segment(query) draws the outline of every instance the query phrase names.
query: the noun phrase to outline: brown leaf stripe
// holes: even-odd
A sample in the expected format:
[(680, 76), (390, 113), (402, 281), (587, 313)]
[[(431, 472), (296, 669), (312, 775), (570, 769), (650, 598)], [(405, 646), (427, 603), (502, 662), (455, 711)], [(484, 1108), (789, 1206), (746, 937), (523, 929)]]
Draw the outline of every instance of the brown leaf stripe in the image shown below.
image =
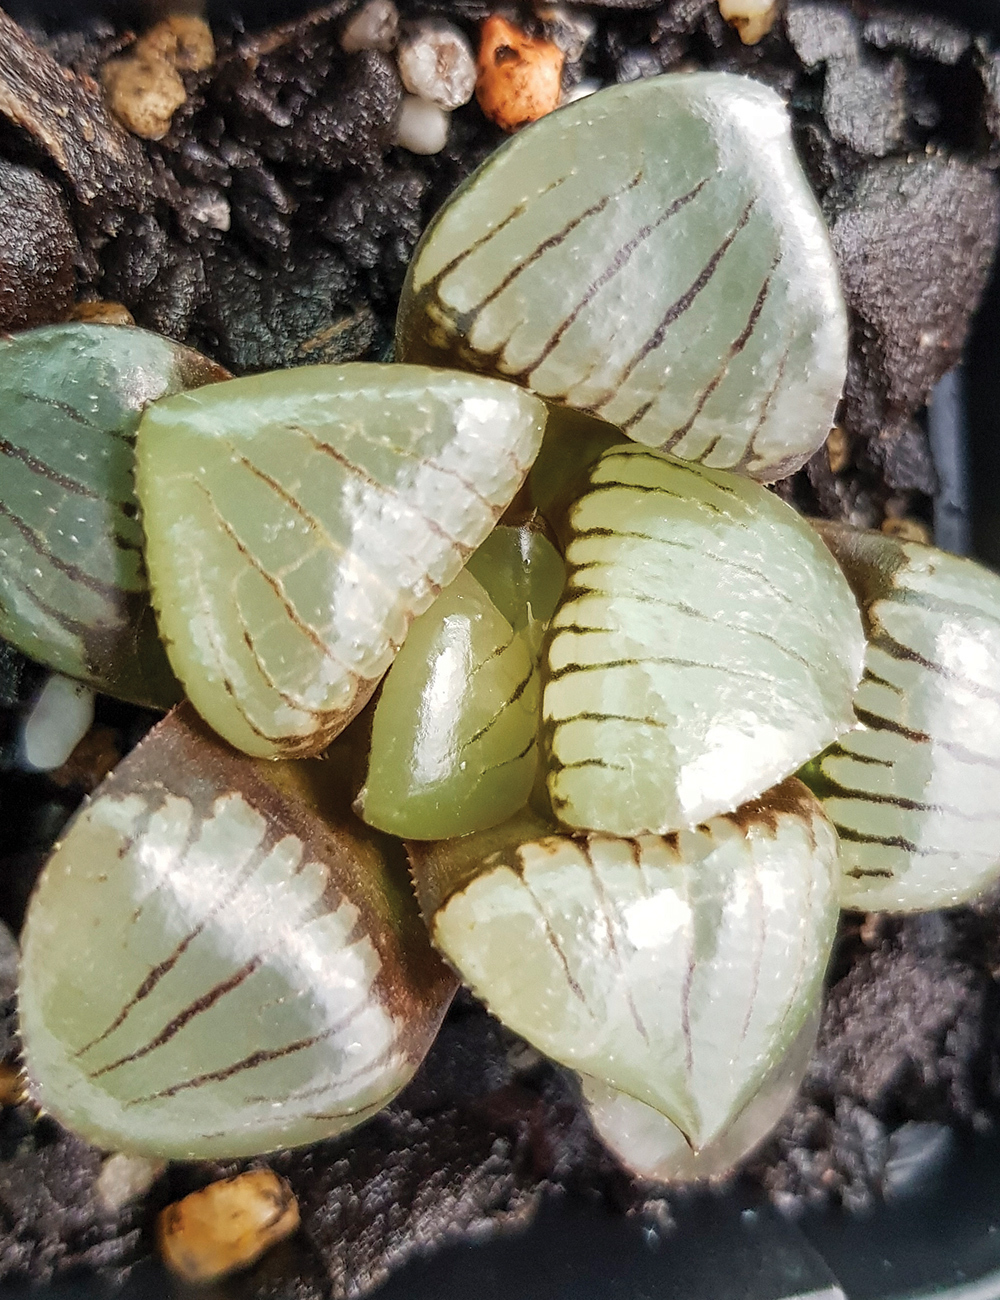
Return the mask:
[[(636, 530), (603, 528), (591, 528), (574, 532), (574, 541), (594, 537), (610, 538), (615, 537), (644, 541), (696, 553), (699, 557), (746, 574), (760, 581), (768, 590), (769, 595), (797, 608), (797, 602), (785, 592), (774, 585), (773, 580), (763, 571), (734, 559), (718, 555), (693, 544), (670, 538), (662, 537)], [(574, 573), (584, 572), (591, 568), (606, 567), (607, 562), (602, 559), (574, 566)]]
[[(245, 864), (233, 881), (223, 889), (214, 902), (209, 904), (202, 918), (177, 944), (171, 953), (163, 960), (155, 965), (107, 1028), (75, 1053), (76, 1058), (82, 1057), (104, 1041), (122, 1025), (135, 1008), (151, 994), (160, 982), (177, 964), (191, 945), (219, 914), (230, 907), (274, 847), (274, 842), (266, 838)], [(204, 820), (193, 814), (187, 837), (179, 858), (178, 869), (183, 868), (204, 826)]]
[(496, 725), (505, 712), (521, 698), (535, 674), (535, 669), (533, 664), (528, 673), (518, 684), (510, 696), (500, 707), (489, 720), (460, 745), (460, 752), (466, 750), (473, 744), (487, 735)]
[(216, 984), (207, 992), (189, 1004), (184, 1010), (173, 1017), (164, 1028), (143, 1046), (90, 1073), (89, 1078), (96, 1079), (144, 1057), (167, 1043), (187, 1024), (202, 1012), (209, 1009), (223, 997), (241, 984), (261, 967), (264, 958), (258, 954), (227, 979)]
[[(462, 250), (436, 274), (426, 287), (419, 292), (425, 292), (428, 287), (432, 290), (436, 290), (443, 280), (469, 257), (473, 253), (483, 248), (512, 223), (520, 217), (543, 197), (557, 188), (568, 180), (570, 174), (566, 174), (547, 184), (541, 191), (521, 201), (494, 227)], [(436, 227), (437, 222), (433, 222), (428, 234)]]
[[(824, 791), (824, 799), (837, 798), (893, 808), (906, 812), (939, 814), (969, 823), (1000, 822), (1000, 811), (994, 810), (973, 813), (951, 804), (931, 803), (917, 799), (845, 786), (829, 774), (824, 765), (823, 776), (829, 788)], [(991, 702), (1000, 702), (1000, 692), (926, 657), (881, 629), (871, 638), (871, 644), (895, 661), (914, 664), (960, 690)], [(994, 756), (976, 753), (957, 743), (946, 741), (861, 708), (855, 708), (857, 717), (867, 730), (888, 732), (914, 745), (928, 744), (943, 750), (959, 762), (1000, 769), (1000, 761)], [(921, 846), (903, 835), (875, 835), (844, 824), (840, 819), (834, 819), (839, 835), (848, 842), (892, 847), (918, 857), (948, 857), (958, 860), (969, 857), (973, 850), (954, 851), (946, 848)], [(936, 603), (939, 612), (953, 617), (956, 609), (947, 602), (924, 601), (923, 593), (915, 594), (904, 589), (886, 600), (889, 604), (914, 605), (924, 608)], [(876, 764), (892, 769), (897, 760), (880, 759), (854, 752), (849, 735), (833, 749), (833, 754), (864, 764)], [(866, 668), (863, 679), (905, 698), (905, 689)], [(858, 867), (847, 873), (853, 878), (892, 878), (891, 869), (867, 869)]]
[(620, 930), (621, 924), (600, 875), (593, 856), (589, 837), (583, 837), (576, 841), (588, 868), (592, 880), (595, 897), (600, 909), (608, 952), (618, 970), (618, 985), (624, 992), (632, 1021), (640, 1037), (649, 1045), (650, 1040), (648, 1031), (638, 1012), (616, 937), (616, 930)]
[[(110, 599), (113, 603), (124, 595), (124, 589), (95, 577), (73, 564), (58, 557), (49, 549), (42, 536), (4, 503), (0, 500), (0, 517), (5, 518), (39, 555), (43, 557), (56, 569), (67, 577), (97, 594)], [(65, 617), (56, 612), (62, 623)]]
[(185, 1091), (218, 1082), (224, 1082), (241, 1073), (306, 1050), (332, 1039), (345, 1032), (364, 1005), (363, 1003), (337, 1024), (319, 1033), (273, 1049), (259, 1049), (231, 1065), (184, 1080), (151, 1094), (127, 1100), (122, 1105), (130, 1107), (169, 1098)]
[(1000, 690), (993, 689), (955, 670), (927, 658), (894, 638), (884, 630), (880, 630), (872, 639), (871, 644), (884, 652), (887, 656), (898, 661), (913, 663), (959, 688), (979, 697), (1000, 704)]
[(547, 941), (559, 960), (568, 986), (573, 994), (584, 1006), (588, 1006), (584, 991), (571, 972), (567, 956), (560, 943), (557, 935), (552, 927), (545, 909), (532, 888), (525, 874), (524, 863), (519, 851), (515, 851), (512, 862), (504, 863), (513, 869), (526, 893), (536, 910)]
[[(564, 597), (561, 608), (590, 596), (604, 597), (609, 600), (638, 602), (673, 610), (695, 620), (709, 623), (715, 627), (762, 640), (773, 646), (811, 671), (814, 665), (805, 657), (797, 653), (777, 638), (752, 626), (743, 626), (723, 621), (717, 616), (698, 609), (683, 601), (668, 601), (653, 595), (624, 591), (616, 593), (606, 589), (575, 584), (575, 574), (568, 585), (570, 593)], [(612, 629), (576, 625), (560, 624), (559, 631), (598, 632), (609, 633)]]
[[(606, 268), (591, 283), (570, 314), (560, 322), (538, 354), (516, 377), (530, 386), (532, 375), (557, 347), (566, 333), (604, 286), (617, 276), (628, 264), (638, 249), (662, 226), (697, 197), (708, 183), (707, 177), (672, 203), (656, 220), (641, 227), (634, 236), (619, 248)], [(596, 411), (603, 403), (585, 409)]]
[(773, 682), (774, 679), (766, 675), (719, 664), (696, 661), (678, 657), (664, 656), (645, 656), (641, 657), (630, 657), (595, 663), (583, 663), (571, 662), (549, 674), (548, 678), (550, 682), (557, 681), (573, 673), (599, 671), (621, 667), (639, 667), (647, 665), (661, 665), (710, 670), (714, 672), (721, 672), (748, 680)]
[[(749, 220), (756, 201), (753, 197), (746, 206), (735, 226), (716, 249), (687, 290), (667, 309), (654, 331), (620, 373), (617, 380), (603, 397), (584, 408), (595, 414), (608, 405), (642, 362), (662, 345), (668, 331), (684, 314), (711, 280), (725, 255)], [(697, 188), (690, 197), (697, 195)]]
[(102, 495), (86, 485), (55, 470), (46, 463), (23, 448), (16, 446), (5, 439), (0, 439), (0, 454), (23, 464), (34, 473), (55, 484), (71, 494), (99, 501)]
[(618, 189), (606, 195), (571, 219), (558, 231), (535, 246), (531, 253), (510, 270), (500, 283), (474, 308), (455, 317), (455, 326), (461, 335), (467, 336), (475, 322), (484, 310), (502, 294), (513, 282), (547, 253), (558, 247), (586, 220), (605, 211), (609, 206), (638, 185), (644, 177), (641, 168), (632, 179)]
[[(659, 450), (669, 452), (689, 433), (705, 406), (727, 375), (731, 364), (743, 350), (753, 334), (768, 296), (774, 273), (780, 261), (780, 254), (775, 258), (755, 300), (744, 328), (731, 345), (726, 355), (715, 374), (699, 395), (691, 415), (684, 424), (674, 431), (666, 441), (659, 446)], [(655, 397), (645, 403), (620, 426), (626, 432), (640, 422), (655, 403)], [(719, 440), (721, 433), (704, 450), (697, 459), (703, 460), (713, 451)]]

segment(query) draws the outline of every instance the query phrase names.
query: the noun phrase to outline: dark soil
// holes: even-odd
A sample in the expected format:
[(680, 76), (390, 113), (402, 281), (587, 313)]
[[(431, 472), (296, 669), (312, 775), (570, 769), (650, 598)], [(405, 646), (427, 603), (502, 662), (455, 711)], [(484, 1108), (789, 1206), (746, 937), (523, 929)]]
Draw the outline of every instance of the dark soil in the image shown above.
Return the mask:
[[(194, 345), (237, 372), (384, 354), (404, 270), (420, 232), (443, 199), (502, 139), (473, 104), (455, 113), (449, 144), (440, 155), (422, 159), (390, 145), (401, 88), (389, 55), (343, 55), (335, 34), (346, 0), (268, 32), (216, 31), (220, 54), (211, 72), (190, 79), (190, 97), (166, 140), (150, 145), (126, 134), (104, 110), (94, 75), (131, 37), (102, 20), (74, 32), (23, 31), (0, 13), (0, 329), (15, 329), (62, 317), (75, 299), (100, 298), (124, 302), (139, 323)], [(753, 73), (789, 98), (801, 154), (829, 219), (854, 326), (848, 385), (840, 417), (846, 452), (834, 462), (826, 449), (777, 490), (806, 510), (877, 527), (888, 517), (931, 522), (936, 479), (922, 415), (931, 386), (957, 362), (993, 259), (1000, 220), (1000, 56), (984, 41), (939, 20), (866, 6), (795, 0), (769, 37), (743, 48), (711, 0), (591, 5), (598, 29), (582, 63), (567, 68), (566, 79), (624, 80), (693, 64)], [(302, 1206), (303, 1232), (249, 1275), (244, 1295), (312, 1298), (360, 1295), (409, 1256), (463, 1236), (528, 1221), (543, 1196), (569, 1191), (669, 1223), (669, 1204), (630, 1180), (596, 1144), (567, 1073), (546, 1063), (462, 996), (420, 1074), (397, 1102), (353, 1136), (269, 1160), (291, 1182)], [(993, 1127), (1000, 1108), (1000, 894), (974, 906), (905, 920), (846, 916), (834, 960), (819, 1045), (797, 1105), (742, 1175), (790, 1213), (817, 1203), (861, 1209), (892, 1186), (906, 1160), (932, 1159), (948, 1132)], [(43, 1280), (79, 1267), (114, 1277), (151, 1252), (150, 1219), (160, 1204), (239, 1166), (198, 1164), (170, 1167), (147, 1201), (117, 1216), (101, 1211), (92, 1192), (101, 1156), (24, 1106), (0, 1112), (0, 1276)], [(76, 804), (151, 722), (150, 716), (103, 699), (87, 746), (52, 776), (29, 776), (16, 769), (15, 730), (41, 673), (0, 643), (0, 915), (16, 932), (35, 873)], [(488, 6), (480, 0), (405, 0), (404, 17), (446, 12), (473, 35)], [(0, 1057), (16, 1058), (10, 969), (0, 980)]]

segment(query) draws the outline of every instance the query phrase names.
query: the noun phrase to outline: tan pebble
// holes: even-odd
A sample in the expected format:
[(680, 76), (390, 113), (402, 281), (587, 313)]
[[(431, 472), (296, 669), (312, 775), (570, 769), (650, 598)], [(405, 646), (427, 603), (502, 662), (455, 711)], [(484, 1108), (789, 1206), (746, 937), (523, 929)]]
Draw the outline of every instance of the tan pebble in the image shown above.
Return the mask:
[(177, 14), (159, 22), (142, 36), (127, 55), (110, 61), (102, 68), (102, 80), (113, 112), (130, 131), (144, 139), (159, 140), (168, 133), (174, 112), (186, 101), (186, 91), (180, 72), (202, 72), (215, 62), (215, 45), (210, 28), (204, 20), (193, 15)]
[(847, 467), (850, 457), (850, 439), (844, 430), (838, 426), (834, 426), (831, 430), (826, 442), (826, 446), (830, 469), (833, 474), (838, 474)]
[(736, 29), (743, 44), (754, 45), (770, 32), (778, 16), (778, 7), (774, 0), (719, 0), (719, 8), (721, 16)]
[(930, 530), (925, 524), (916, 519), (903, 517), (904, 518), (886, 518), (881, 525), (881, 531), (886, 535), (903, 542), (916, 542), (930, 545), (932, 539)]
[(259, 1169), (208, 1186), (167, 1207), (157, 1219), (157, 1236), (162, 1257), (171, 1270), (189, 1282), (208, 1282), (251, 1264), (270, 1248), (296, 1231), (300, 1222), (297, 1202), (288, 1184), (270, 1169)]
[(154, 25), (137, 42), (133, 52), (142, 56), (160, 57), (179, 71), (202, 72), (214, 65), (216, 55), (214, 41), (210, 27), (205, 20), (194, 15), (175, 14)]
[(477, 66), (476, 97), (484, 113), (505, 131), (510, 132), (549, 113), (559, 105), (561, 93), (561, 76), (564, 59), (563, 52), (551, 41), (536, 39), (498, 15), (493, 15), (483, 23)]
[(138, 1155), (115, 1153), (105, 1158), (94, 1186), (95, 1195), (102, 1209), (111, 1214), (117, 1214), (129, 1204), (145, 1196), (166, 1167), (165, 1162)]
[(24, 1075), (18, 1066), (8, 1063), (0, 1063), (0, 1106), (4, 1107), (17, 1106), (27, 1099), (27, 1094)]
[(95, 301), (80, 302), (74, 305), (67, 317), (68, 320), (89, 323), (130, 326), (135, 324), (134, 318), (123, 304), (110, 301), (99, 300)]
[(186, 90), (177, 69), (162, 58), (133, 54), (124, 58), (109, 61), (102, 70), (102, 78), (112, 111), (128, 130), (144, 139), (159, 140), (169, 132), (173, 114), (186, 101)]

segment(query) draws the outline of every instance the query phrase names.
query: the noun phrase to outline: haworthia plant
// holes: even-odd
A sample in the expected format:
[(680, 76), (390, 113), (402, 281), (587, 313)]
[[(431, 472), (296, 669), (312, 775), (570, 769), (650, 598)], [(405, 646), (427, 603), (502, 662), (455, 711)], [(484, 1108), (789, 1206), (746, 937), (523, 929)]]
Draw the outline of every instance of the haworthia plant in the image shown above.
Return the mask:
[(837, 839), (820, 806), (801, 783), (791, 779), (756, 803), (667, 838), (561, 834), (527, 812), (498, 828), (439, 845), (408, 844), (416, 889), (434, 941), (470, 987), (502, 1021), (551, 1057), (657, 1110), (678, 1127), (693, 1148), (705, 1147), (726, 1131), (791, 1047), (816, 1005), (837, 921)]
[(544, 403), (509, 384), (422, 367), (361, 365), (317, 366), (246, 378), (155, 404), (138, 430), (137, 481), (143, 513), (154, 602), (173, 667), (202, 716), (232, 744), (252, 755), (272, 757), (318, 754), (363, 706), (403, 642), (411, 622), (455, 576), (513, 498), (538, 450), (545, 422)]
[(142, 556), (142, 532), (133, 485), (134, 433), (144, 406), (160, 397), (226, 378), (226, 372), (196, 352), (137, 328), (67, 323), (0, 339), (0, 583), (0, 635), (40, 662), (131, 702), (166, 708), (181, 695), (157, 636)]
[(564, 569), (558, 553), (542, 534), (527, 528), (498, 526), (456, 579), (415, 622), (384, 681), (373, 720), (366, 779), (356, 806), (366, 822), (398, 835), (420, 839), (440, 839), (469, 833), (504, 821), (526, 803), (535, 781), (540, 698), (538, 655), (542, 632), (562, 589)]
[(802, 773), (819, 795), (842, 840), (843, 906), (867, 910), (921, 910), (953, 905), (974, 896), (1000, 874), (1000, 579), (975, 563), (918, 543), (909, 543), (831, 523), (816, 522), (818, 530), (842, 566), (861, 604), (868, 635), (864, 674), (854, 702), (859, 725)]
[(659, 1111), (586, 1075), (580, 1081), (588, 1114), (599, 1136), (631, 1173), (654, 1182), (686, 1182), (724, 1178), (770, 1134), (798, 1093), (814, 1048), (820, 1018), (818, 1003), (787, 1052), (780, 1057), (743, 1108), (733, 1114), (729, 1126), (707, 1145), (694, 1150), (681, 1130)]
[(565, 825), (625, 835), (687, 828), (756, 796), (800, 766), (854, 724), (852, 697), (861, 672), (864, 643), (859, 613), (849, 586), (814, 532), (793, 509), (748, 479), (692, 466), (630, 443), (605, 450), (589, 470), (588, 484), (564, 521), (568, 578), (565, 594), (551, 624), (543, 668), (543, 736), (552, 808)]
[(455, 365), (514, 380), (547, 398), (604, 417), (638, 441), (714, 467), (736, 469), (766, 481), (789, 474), (811, 455), (828, 435), (845, 376), (847, 329), (835, 262), (821, 214), (793, 150), (787, 113), (777, 94), (751, 79), (718, 73), (688, 73), (652, 78), (606, 89), (543, 118), (492, 155), (441, 210), (418, 246), (404, 287), (397, 324), (397, 355), (406, 360)]
[(116, 770), (73, 824), (49, 862), (33, 897), (24, 930), (19, 997), (20, 1023), (32, 1096), (49, 1112), (99, 1146), (174, 1158), (238, 1156), (314, 1141), (350, 1128), (380, 1108), (409, 1080), (430, 1044), (456, 985), (428, 945), (397, 847), (324, 798), (327, 763), (265, 764), (236, 754), (215, 738), (187, 705), (167, 718)]

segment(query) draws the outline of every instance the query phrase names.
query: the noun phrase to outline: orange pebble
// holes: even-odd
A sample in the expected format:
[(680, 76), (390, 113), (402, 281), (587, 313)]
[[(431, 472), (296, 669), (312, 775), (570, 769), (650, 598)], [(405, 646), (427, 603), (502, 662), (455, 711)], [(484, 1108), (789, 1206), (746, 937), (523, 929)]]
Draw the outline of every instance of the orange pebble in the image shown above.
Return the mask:
[(561, 93), (561, 77), (564, 54), (554, 43), (543, 39), (536, 39), (498, 15), (492, 15), (483, 25), (477, 64), (476, 96), (484, 113), (504, 130), (510, 132), (545, 115), (558, 106)]

